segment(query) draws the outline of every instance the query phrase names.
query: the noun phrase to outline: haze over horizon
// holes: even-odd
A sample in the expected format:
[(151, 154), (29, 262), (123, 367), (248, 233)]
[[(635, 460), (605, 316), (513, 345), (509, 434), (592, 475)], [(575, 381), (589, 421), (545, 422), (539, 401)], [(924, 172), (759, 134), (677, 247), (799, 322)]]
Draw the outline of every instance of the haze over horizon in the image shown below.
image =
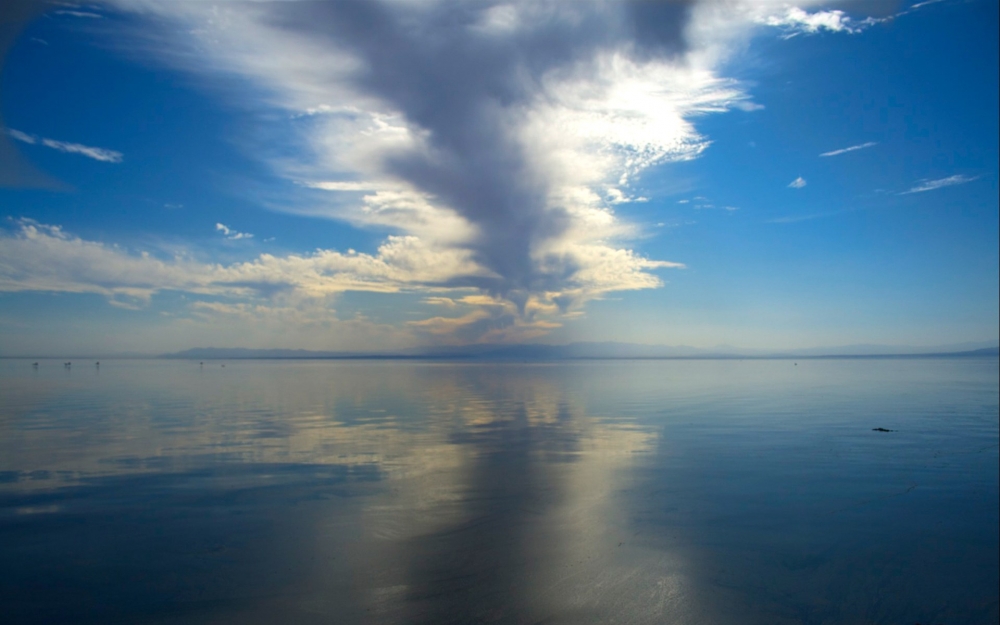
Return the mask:
[(604, 342), (781, 350), (857, 345), (918, 346), (996, 344), (1000, 322), (998, 187), (998, 6), (992, 1), (868, 2), (457, 2), (151, 2), (144, 0), (48, 4), (17, 1), (0, 10), (0, 151), (0, 355), (136, 352), (154, 354), (205, 346), (375, 352), (448, 345)]

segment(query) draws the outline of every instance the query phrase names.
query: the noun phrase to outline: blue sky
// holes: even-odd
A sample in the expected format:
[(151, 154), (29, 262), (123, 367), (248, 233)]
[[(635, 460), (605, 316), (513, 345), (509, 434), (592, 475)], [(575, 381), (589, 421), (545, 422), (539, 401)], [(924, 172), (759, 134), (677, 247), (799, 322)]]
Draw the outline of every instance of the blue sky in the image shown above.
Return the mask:
[(104, 4), (52, 5), (25, 24), (4, 59), (0, 97), (6, 144), (0, 151), (0, 342), (2, 355), (173, 351), (198, 346), (385, 349), (434, 344), (601, 341), (781, 349), (858, 344), (934, 345), (996, 341), (998, 332), (998, 8), (989, 1), (842, 4), (601, 2), (161, 3), (124, 0)]

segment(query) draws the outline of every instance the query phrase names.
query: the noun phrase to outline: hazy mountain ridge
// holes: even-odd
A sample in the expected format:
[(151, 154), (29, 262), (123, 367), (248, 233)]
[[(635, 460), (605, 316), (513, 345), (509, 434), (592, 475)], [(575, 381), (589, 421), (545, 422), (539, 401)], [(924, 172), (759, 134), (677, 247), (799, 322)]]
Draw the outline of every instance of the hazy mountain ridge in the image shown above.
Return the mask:
[(539, 360), (641, 358), (784, 358), (923, 356), (1000, 356), (1000, 346), (973, 347), (979, 343), (930, 347), (898, 347), (879, 345), (858, 345), (833, 348), (810, 348), (794, 350), (763, 350), (743, 349), (726, 346), (714, 349), (697, 348), (686, 346), (647, 345), (609, 342), (597, 343), (580, 342), (563, 345), (533, 344), (508, 345), (486, 344), (478, 345), (412, 348), (390, 352), (361, 352), (317, 351), (298, 349), (196, 348), (158, 356), (164, 358), (201, 360), (208, 359), (350, 359), (373, 358), (460, 358), (497, 360)]

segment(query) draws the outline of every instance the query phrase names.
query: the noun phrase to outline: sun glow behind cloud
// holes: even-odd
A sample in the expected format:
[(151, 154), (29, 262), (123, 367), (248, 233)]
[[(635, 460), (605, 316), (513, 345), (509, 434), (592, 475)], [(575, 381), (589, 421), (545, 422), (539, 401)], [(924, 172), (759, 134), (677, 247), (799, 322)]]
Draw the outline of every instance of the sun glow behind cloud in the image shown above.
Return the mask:
[[(384, 2), (172, 3), (120, 0), (107, 6), (139, 18), (119, 41), (125, 51), (188, 73), (236, 78), (247, 87), (239, 104), (282, 117), (293, 131), (279, 150), (250, 146), (252, 155), (304, 193), (271, 208), (337, 220), (361, 229), (388, 232), (377, 249), (367, 254), (324, 249), (282, 256), (259, 254), (243, 262), (212, 263), (181, 256), (145, 255), (67, 234), (58, 227), (23, 220), (1, 239), (6, 267), (0, 289), (91, 292), (141, 305), (159, 292), (178, 291), (228, 300), (198, 304), (201, 314), (280, 308), (311, 298), (327, 307), (330, 298), (347, 291), (427, 293), (428, 301), (453, 302), (439, 315), (406, 323), (407, 330), (441, 341), (525, 340), (539, 337), (583, 312), (586, 303), (617, 291), (659, 288), (663, 270), (683, 268), (682, 260), (649, 258), (633, 249), (644, 228), (628, 219), (628, 204), (648, 200), (641, 187), (642, 175), (656, 166), (699, 158), (712, 144), (697, 126), (706, 115), (759, 110), (744, 85), (721, 72), (732, 51), (763, 26), (799, 33), (855, 32), (875, 22), (853, 21), (840, 11), (813, 12), (769, 2), (618, 3), (517, 2), (511, 3)], [(110, 162), (122, 161), (120, 152), (43, 139), (44, 145)], [(227, 219), (215, 225), (222, 238), (249, 246), (254, 235), (231, 228)], [(865, 144), (823, 154), (829, 156), (870, 146)], [(790, 187), (806, 186), (801, 176)]]
[(124, 9), (153, 13), (176, 24), (170, 35), (181, 46), (206, 52), (197, 68), (167, 51), (154, 51), (159, 59), (196, 71), (232, 72), (267, 90), (269, 103), (301, 121), (301, 161), (272, 161), (273, 169), (305, 186), (330, 192), (325, 207), (314, 211), (364, 228), (388, 227), (438, 253), (463, 256), (467, 262), (438, 285), (480, 290), (498, 302), (510, 302), (521, 319), (534, 307), (566, 314), (609, 291), (658, 287), (663, 283), (651, 270), (683, 266), (679, 263), (647, 259), (621, 245), (639, 231), (613, 211), (613, 205), (632, 199), (631, 184), (650, 166), (698, 157), (710, 144), (694, 127), (696, 117), (749, 105), (749, 97), (737, 82), (719, 76), (701, 49), (687, 49), (682, 37), (687, 21), (700, 19), (688, 5), (664, 5), (663, 35), (651, 42), (636, 41), (633, 15), (619, 3), (418, 4), (391, 2), (217, 6), (123, 2)]

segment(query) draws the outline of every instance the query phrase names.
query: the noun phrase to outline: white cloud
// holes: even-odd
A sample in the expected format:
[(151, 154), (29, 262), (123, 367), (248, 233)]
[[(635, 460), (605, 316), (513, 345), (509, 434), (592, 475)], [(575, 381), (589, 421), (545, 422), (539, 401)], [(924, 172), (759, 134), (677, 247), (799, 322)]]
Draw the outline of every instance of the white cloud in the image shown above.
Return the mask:
[(796, 7), (790, 7), (783, 14), (770, 16), (763, 18), (762, 22), (768, 26), (784, 27), (809, 33), (814, 33), (824, 30), (835, 32), (855, 32), (850, 24), (851, 20), (843, 11), (837, 10), (818, 11), (813, 14)]
[(46, 146), (63, 152), (79, 154), (95, 160), (114, 163), (119, 163), (123, 160), (123, 156), (121, 152), (103, 148), (95, 147), (49, 139), (43, 139), (42, 144)]
[[(300, 162), (273, 162), (280, 172), (312, 188), (340, 192), (308, 212), (325, 214), (362, 227), (386, 227), (417, 236), (429, 246), (468, 251), (492, 274), (479, 285), (490, 293), (571, 291), (575, 272), (586, 272), (586, 267), (554, 265), (549, 250), (606, 248), (607, 255), (630, 252), (624, 242), (639, 231), (611, 209), (618, 204), (646, 200), (631, 188), (642, 171), (658, 164), (697, 158), (711, 143), (694, 128), (696, 118), (737, 108), (756, 109), (740, 83), (717, 74), (717, 57), (685, 49), (680, 28), (685, 11), (671, 12), (658, 41), (650, 44), (650, 53), (635, 46), (632, 8), (614, 3), (512, 3), (495, 6), (468, 3), (469, 28), (437, 20), (447, 8), (442, 2), (373, 4), (370, 22), (353, 22), (357, 17), (340, 4), (251, 4), (207, 6), (199, 3), (150, 3), (122, 2), (122, 6), (175, 19), (174, 46), (156, 51), (165, 59), (197, 71), (235, 73), (266, 89), (268, 104), (284, 110), (302, 128)], [(196, 67), (177, 52), (186, 46), (200, 50)], [(624, 254), (641, 273), (662, 266), (642, 264), (637, 254)], [(422, 25), (420, 29), (396, 29), (399, 20)], [(590, 262), (591, 254), (573, 256), (574, 262)], [(433, 36), (439, 45), (426, 46), (422, 36)], [(631, 289), (635, 281), (628, 277), (620, 286)], [(378, 50), (368, 45), (383, 34)]]
[(382, 183), (367, 181), (316, 181), (305, 183), (307, 187), (318, 189), (333, 191), (351, 192), (374, 191), (381, 189), (385, 189), (386, 185)]
[(925, 192), (956, 185), (965, 184), (977, 180), (979, 176), (973, 177), (957, 174), (942, 179), (926, 180), (921, 181), (910, 189), (899, 194), (902, 195)]
[[(240, 106), (256, 105), (297, 129), (289, 145), (280, 145), (280, 157), (261, 156), (281, 175), (300, 184), (308, 200), (286, 210), (338, 219), (358, 227), (386, 229), (435, 255), (463, 259), (443, 281), (512, 303), (517, 315), (527, 315), (532, 302), (569, 312), (611, 291), (661, 286), (657, 271), (680, 264), (643, 258), (629, 243), (642, 235), (640, 227), (628, 221), (623, 204), (646, 200), (636, 186), (644, 172), (659, 165), (698, 158), (712, 143), (696, 126), (707, 115), (758, 108), (742, 83), (721, 74), (729, 55), (765, 23), (790, 31), (853, 31), (860, 26), (839, 12), (787, 10), (779, 2), (749, 0), (730, 3), (509, 2), (501, 4), (428, 2), (310, 3), (165, 3), (142, 0), (118, 0), (119, 8), (155, 18), (156, 35), (132, 42), (160, 60), (191, 72), (241, 77), (254, 89), (240, 96)], [(463, 20), (443, 19), (460, 9)]]
[(852, 212), (849, 210), (839, 210), (837, 211), (831, 211), (807, 214), (791, 215), (770, 219), (765, 223), (786, 224), (795, 223), (828, 217), (845, 213), (846, 212)]
[(878, 145), (878, 142), (868, 142), (856, 145), (845, 148), (823, 153), (818, 156), (822, 157), (828, 157), (835, 156), (850, 152), (864, 149)]
[(25, 143), (34, 145), (39, 144), (62, 152), (79, 154), (99, 161), (115, 163), (120, 163), (123, 159), (122, 153), (117, 151), (74, 143), (60, 141), (52, 139), (39, 137), (13, 129), (8, 129), (7, 132), (12, 138)]
[(10, 136), (16, 140), (29, 144), (37, 144), (38, 140), (33, 136), (27, 133), (13, 129), (8, 129), (7, 132)]
[(216, 223), (215, 229), (222, 232), (226, 239), (233, 240), (252, 239), (254, 235), (249, 233), (240, 232), (233, 230), (221, 223)]
[(444, 306), (450, 308), (455, 308), (458, 304), (455, 299), (447, 297), (437, 296), (422, 298), (421, 302), (425, 304), (439, 306)]
[(87, 18), (94, 18), (99, 19), (104, 17), (99, 14), (91, 12), (84, 11), (68, 10), (57, 10), (52, 13), (59, 15), (65, 15), (74, 17)]
[[(319, 249), (310, 254), (277, 256), (263, 253), (248, 261), (225, 264), (201, 262), (189, 255), (159, 257), (73, 236), (58, 227), (21, 218), (13, 232), (0, 231), (0, 292), (39, 292), (90, 293), (104, 295), (113, 306), (134, 309), (146, 307), (158, 292), (172, 291), (219, 299), (211, 303), (192, 304), (192, 313), (292, 319), (290, 310), (308, 308), (315, 320), (331, 316), (330, 298), (346, 291), (393, 293), (404, 291), (428, 292), (425, 302), (453, 307), (459, 303), (471, 309), (459, 319), (436, 318), (413, 322), (409, 331), (444, 342), (507, 341), (539, 337), (575, 315), (579, 303), (611, 291), (658, 287), (659, 279), (647, 270), (659, 268), (682, 268), (682, 264), (644, 259), (633, 252), (595, 244), (571, 243), (549, 249), (540, 263), (583, 267), (555, 291), (510, 293), (506, 297), (474, 295), (476, 278), (489, 277), (489, 271), (478, 265), (466, 250), (431, 248), (414, 236), (390, 236), (374, 254)], [(444, 327), (456, 330), (450, 337), (438, 336)], [(223, 233), (233, 231), (220, 224)]]
[(390, 236), (374, 254), (319, 249), (310, 254), (279, 256), (263, 253), (252, 260), (225, 265), (200, 262), (188, 256), (158, 258), (147, 252), (133, 253), (119, 247), (72, 236), (58, 227), (20, 219), (13, 233), (0, 232), (0, 291), (37, 291), (97, 293), (111, 297), (126, 296), (147, 300), (158, 292), (168, 290), (237, 298), (266, 297), (279, 293), (299, 297), (322, 297), (350, 290), (384, 292), (438, 288), (458, 275), (474, 276), (482, 271), (461, 251), (439, 251), (430, 249), (414, 236)]
[(760, 0), (750, 5), (757, 23), (782, 29), (785, 33), (783, 38), (787, 39), (803, 34), (815, 34), (822, 31), (852, 34), (857, 34), (873, 26), (886, 23), (944, 0), (929, 0), (914, 4), (905, 9), (883, 17), (867, 17), (860, 19), (853, 19), (841, 10), (819, 10), (811, 13), (801, 8), (778, 2), (770, 2), (766, 0)]
[(790, 188), (799, 189), (807, 186), (807, 181), (802, 177), (800, 176), (787, 185)]
[(867, 18), (861, 21), (854, 21), (841, 10), (822, 10), (811, 13), (797, 7), (788, 7), (782, 13), (758, 16), (757, 21), (762, 24), (783, 29), (786, 33), (786, 37), (790, 37), (800, 34), (815, 34), (821, 31), (856, 34), (885, 19)]

